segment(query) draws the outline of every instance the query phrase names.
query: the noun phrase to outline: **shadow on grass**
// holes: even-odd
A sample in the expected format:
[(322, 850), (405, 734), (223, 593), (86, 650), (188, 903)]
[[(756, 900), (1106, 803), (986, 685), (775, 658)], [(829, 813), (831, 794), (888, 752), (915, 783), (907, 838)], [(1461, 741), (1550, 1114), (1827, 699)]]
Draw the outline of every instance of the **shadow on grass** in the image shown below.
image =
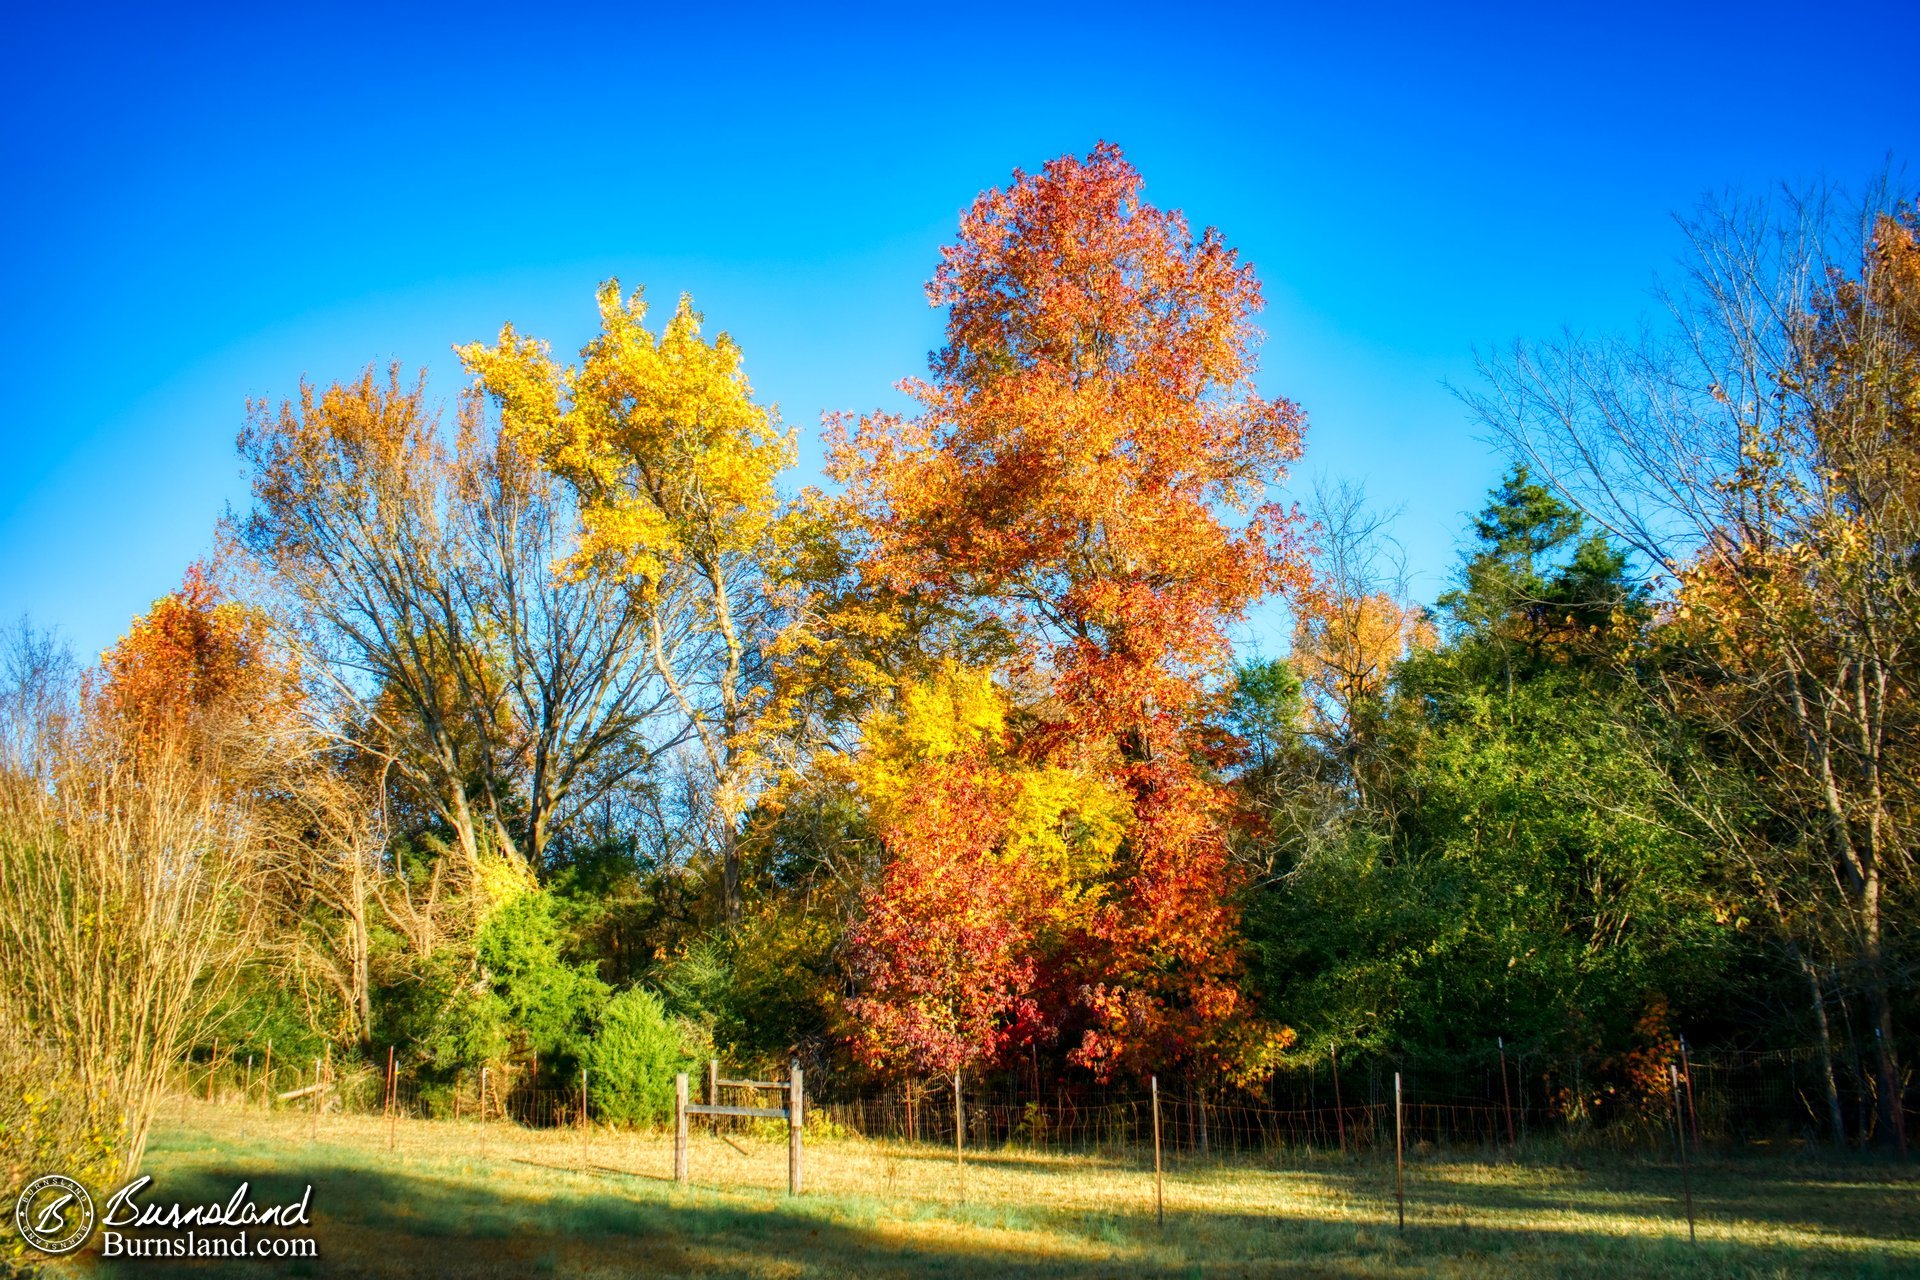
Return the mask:
[[(1409, 1164), (1406, 1177), (1409, 1211), (1417, 1217), (1462, 1210), (1483, 1214), (1560, 1214), (1638, 1217), (1684, 1230), (1688, 1181), (1697, 1222), (1707, 1230), (1738, 1225), (1755, 1231), (1786, 1230), (1843, 1241), (1920, 1245), (1920, 1170), (1870, 1161), (1821, 1167), (1759, 1160), (1714, 1161), (1683, 1174), (1680, 1166), (1656, 1161), (1618, 1162), (1599, 1161), (1581, 1165), (1505, 1165), (1517, 1178), (1538, 1177), (1542, 1182), (1487, 1182), (1483, 1165), (1447, 1163)], [(1317, 1173), (1328, 1185), (1346, 1185), (1354, 1195), (1392, 1196), (1391, 1165), (1377, 1172)]]
[[(1814, 1223), (1842, 1204), (1803, 1202), (1778, 1170), (1756, 1179), (1715, 1172), (1698, 1192), (1703, 1215), (1841, 1231), (1829, 1245), (1710, 1240), (1691, 1250), (1683, 1236), (1617, 1235), (1574, 1219), (1535, 1230), (1422, 1220), (1442, 1203), (1480, 1214), (1520, 1215), (1567, 1209), (1586, 1190), (1608, 1201), (1590, 1212), (1662, 1216), (1652, 1170), (1620, 1172), (1633, 1187), (1583, 1183), (1558, 1189), (1469, 1182), (1465, 1166), (1441, 1183), (1445, 1165), (1410, 1170), (1411, 1230), (1403, 1237), (1391, 1228), (1391, 1166), (1271, 1174), (1311, 1179), (1328, 1191), (1380, 1208), (1374, 1221), (1324, 1221), (1300, 1209), (1266, 1215), (1226, 1210), (1172, 1214), (1163, 1234), (1148, 1215), (886, 1201), (849, 1197), (794, 1201), (766, 1193), (679, 1189), (662, 1179), (613, 1169), (569, 1170), (525, 1160), (503, 1162), (554, 1175), (534, 1188), (486, 1167), (369, 1168), (329, 1153), (283, 1151), (209, 1161), (160, 1172), (148, 1201), (222, 1202), (246, 1179), (258, 1205), (294, 1200), (312, 1183), (317, 1260), (99, 1260), (97, 1274), (117, 1277), (273, 1275), (419, 1277), (580, 1275), (850, 1277), (972, 1276), (1141, 1278), (1170, 1275), (1414, 1276), (1419, 1275), (1913, 1275), (1920, 1253), (1904, 1248), (1889, 1256), (1875, 1244), (1912, 1239), (1913, 1225), (1873, 1211)], [(1874, 1201), (1915, 1191), (1911, 1176), (1872, 1186)]]

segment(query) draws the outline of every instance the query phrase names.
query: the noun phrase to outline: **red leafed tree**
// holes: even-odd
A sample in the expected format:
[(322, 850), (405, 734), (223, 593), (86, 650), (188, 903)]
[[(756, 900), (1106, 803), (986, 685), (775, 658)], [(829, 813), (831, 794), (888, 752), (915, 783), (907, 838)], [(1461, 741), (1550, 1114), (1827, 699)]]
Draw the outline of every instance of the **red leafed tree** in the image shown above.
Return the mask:
[(908, 1063), (921, 1071), (945, 1073), (998, 1061), (1007, 1047), (1030, 1037), (1040, 1012), (1032, 994), (1036, 971), (1031, 935), (1019, 906), (1026, 896), (1018, 863), (1002, 858), (995, 846), (1007, 819), (979, 760), (966, 760), (943, 766), (924, 779), (895, 821), (880, 832), (890, 859), (879, 883), (870, 891), (848, 940), (852, 974), (862, 995), (847, 1002), (856, 1054), (869, 1065), (885, 1069)]
[(1242, 1022), (1232, 878), (1224, 836), (1228, 796), (1202, 775), (1199, 728), (1231, 654), (1225, 627), (1275, 590), (1307, 591), (1310, 577), (1292, 516), (1267, 498), (1299, 451), (1304, 416), (1289, 400), (1261, 396), (1253, 384), (1260, 289), (1254, 273), (1211, 227), (1196, 237), (1182, 216), (1143, 202), (1140, 175), (1105, 143), (1084, 159), (1065, 157), (975, 200), (928, 288), (931, 303), (948, 307), (947, 344), (933, 356), (931, 379), (902, 383), (920, 411), (833, 424), (831, 469), (865, 519), (878, 553), (871, 571), (891, 589), (933, 591), (995, 616), (1024, 641), (1026, 662), (1050, 687), (1029, 752), (1111, 743), (1112, 778), (1133, 797), (1134, 821), (1089, 934), (1061, 948), (1077, 979), (1078, 1061), (1104, 1074), (1208, 1052)]

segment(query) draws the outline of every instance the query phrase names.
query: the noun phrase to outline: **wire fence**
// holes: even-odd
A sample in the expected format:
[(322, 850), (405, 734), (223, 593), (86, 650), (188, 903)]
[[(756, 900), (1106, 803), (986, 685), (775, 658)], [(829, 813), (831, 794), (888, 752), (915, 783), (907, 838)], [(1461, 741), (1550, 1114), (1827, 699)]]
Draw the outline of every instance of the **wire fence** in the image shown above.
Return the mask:
[[(1735, 1144), (1760, 1140), (1828, 1141), (1832, 1137), (1824, 1065), (1811, 1049), (1695, 1054), (1643, 1074), (1651, 1084), (1589, 1086), (1566, 1072), (1534, 1073), (1518, 1062), (1481, 1073), (1403, 1073), (1402, 1138), (1406, 1143), (1453, 1147), (1516, 1145), (1543, 1138), (1602, 1143), (1625, 1149), (1667, 1143), (1678, 1117), (1693, 1144)], [(271, 1107), (511, 1124), (536, 1129), (607, 1123), (607, 1111), (591, 1080), (559, 1081), (531, 1064), (505, 1064), (438, 1080), (416, 1078), (397, 1054), (390, 1077), (385, 1063), (273, 1062), (248, 1052), (205, 1050), (180, 1066), (179, 1088), (197, 1097)], [(884, 1090), (843, 1087), (817, 1069), (809, 1071), (808, 1125), (867, 1138), (954, 1145), (1066, 1152), (1141, 1146), (1153, 1140), (1153, 1103), (1146, 1094), (1087, 1086), (1038, 1089), (1007, 1076), (963, 1081), (957, 1108), (950, 1078), (915, 1081)], [(1158, 1106), (1163, 1146), (1169, 1151), (1202, 1155), (1307, 1150), (1364, 1153), (1394, 1149), (1393, 1071), (1375, 1067), (1277, 1076), (1261, 1097), (1216, 1094), (1162, 1081)], [(1835, 1081), (1847, 1140), (1866, 1146), (1879, 1138), (1871, 1080), (1852, 1073)], [(750, 1129), (753, 1119), (724, 1118), (720, 1129)], [(1907, 1131), (1912, 1134), (1920, 1113), (1907, 1109)]]

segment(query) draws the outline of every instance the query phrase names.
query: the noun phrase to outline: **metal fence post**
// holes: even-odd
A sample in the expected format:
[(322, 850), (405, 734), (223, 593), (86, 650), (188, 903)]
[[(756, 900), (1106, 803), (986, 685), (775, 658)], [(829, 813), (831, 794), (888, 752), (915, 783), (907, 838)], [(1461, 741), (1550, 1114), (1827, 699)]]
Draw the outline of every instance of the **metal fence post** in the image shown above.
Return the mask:
[(1500, 1072), (1508, 1143), (1510, 1147), (1514, 1145), (1515, 1138), (1511, 1100), (1506, 1073), (1506, 1060), (1504, 1050), (1504, 1038), (1498, 1038), (1499, 1050)]
[(1154, 1175), (1157, 1225), (1164, 1230), (1163, 1178), (1162, 1167), (1162, 1138), (1157, 1075), (1150, 1077), (1151, 1090), (1154, 1157)]
[(1336, 1126), (1340, 1149), (1344, 1155), (1347, 1149), (1342, 1097), (1337, 1058), (1337, 1044), (1330, 1046), (1330, 1057), (1335, 1097), (1335, 1110)]
[(1675, 1135), (1679, 1150), (1688, 1223), (1690, 1243), (1697, 1244), (1693, 1203), (1691, 1193), (1687, 1146), (1687, 1132), (1680, 1099), (1680, 1081), (1677, 1066), (1670, 1061), (1669, 1067)]
[(953, 1085), (955, 1120), (955, 1144), (956, 1166), (961, 1198), (965, 1195), (964, 1159), (963, 1155), (964, 1109), (961, 1072), (957, 1067), (953, 1074)]
[(394, 1118), (397, 1111), (397, 1072), (394, 1046), (390, 1045), (384, 1103), (387, 1118), (389, 1122), (389, 1150), (393, 1151), (395, 1144), (395, 1125)]
[(1401, 1074), (1396, 1071), (1394, 1080), (1396, 1147), (1396, 1190), (1399, 1230), (1404, 1232), (1405, 1224), (1404, 1183), (1404, 1137)]

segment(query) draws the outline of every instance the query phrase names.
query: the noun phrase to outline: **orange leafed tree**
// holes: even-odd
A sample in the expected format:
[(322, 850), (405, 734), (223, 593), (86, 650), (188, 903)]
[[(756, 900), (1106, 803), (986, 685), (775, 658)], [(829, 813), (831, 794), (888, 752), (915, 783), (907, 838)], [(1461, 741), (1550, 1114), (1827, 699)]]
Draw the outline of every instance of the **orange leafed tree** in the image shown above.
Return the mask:
[(1315, 716), (1322, 721), (1351, 718), (1362, 703), (1383, 698), (1389, 678), (1407, 653), (1432, 645), (1434, 628), (1419, 605), (1403, 604), (1385, 591), (1350, 597), (1325, 597), (1302, 611), (1296, 621), (1293, 658), (1300, 676), (1323, 694), (1310, 704)]
[(102, 658), (102, 677), (96, 689), (103, 708), (121, 724), (137, 744), (186, 746), (198, 755), (216, 746), (209, 735), (231, 740), (233, 730), (245, 730), (258, 737), (275, 737), (299, 712), (301, 693), (297, 664), (272, 642), (266, 617), (257, 609), (223, 597), (206, 564), (191, 564), (180, 587), (157, 601)]
[(920, 412), (831, 423), (831, 467), (877, 548), (869, 571), (886, 590), (934, 592), (997, 619), (1023, 640), (1022, 662), (1050, 690), (1026, 749), (1037, 754), (1100, 742), (1113, 745), (1110, 781), (1131, 797), (1134, 819), (1089, 933), (1064, 950), (1075, 969), (1077, 1060), (1103, 1073), (1200, 1054), (1243, 1018), (1225, 831), (1229, 798), (1204, 772), (1199, 732), (1231, 654), (1225, 627), (1275, 590), (1307, 591), (1310, 579), (1293, 518), (1267, 496), (1300, 450), (1304, 416), (1289, 400), (1262, 396), (1253, 384), (1260, 288), (1252, 271), (1211, 227), (1196, 237), (1181, 214), (1142, 201), (1142, 179), (1115, 147), (1103, 143), (1084, 159), (1066, 156), (976, 199), (927, 290), (932, 304), (948, 307), (947, 344), (933, 356), (931, 378), (902, 383)]

